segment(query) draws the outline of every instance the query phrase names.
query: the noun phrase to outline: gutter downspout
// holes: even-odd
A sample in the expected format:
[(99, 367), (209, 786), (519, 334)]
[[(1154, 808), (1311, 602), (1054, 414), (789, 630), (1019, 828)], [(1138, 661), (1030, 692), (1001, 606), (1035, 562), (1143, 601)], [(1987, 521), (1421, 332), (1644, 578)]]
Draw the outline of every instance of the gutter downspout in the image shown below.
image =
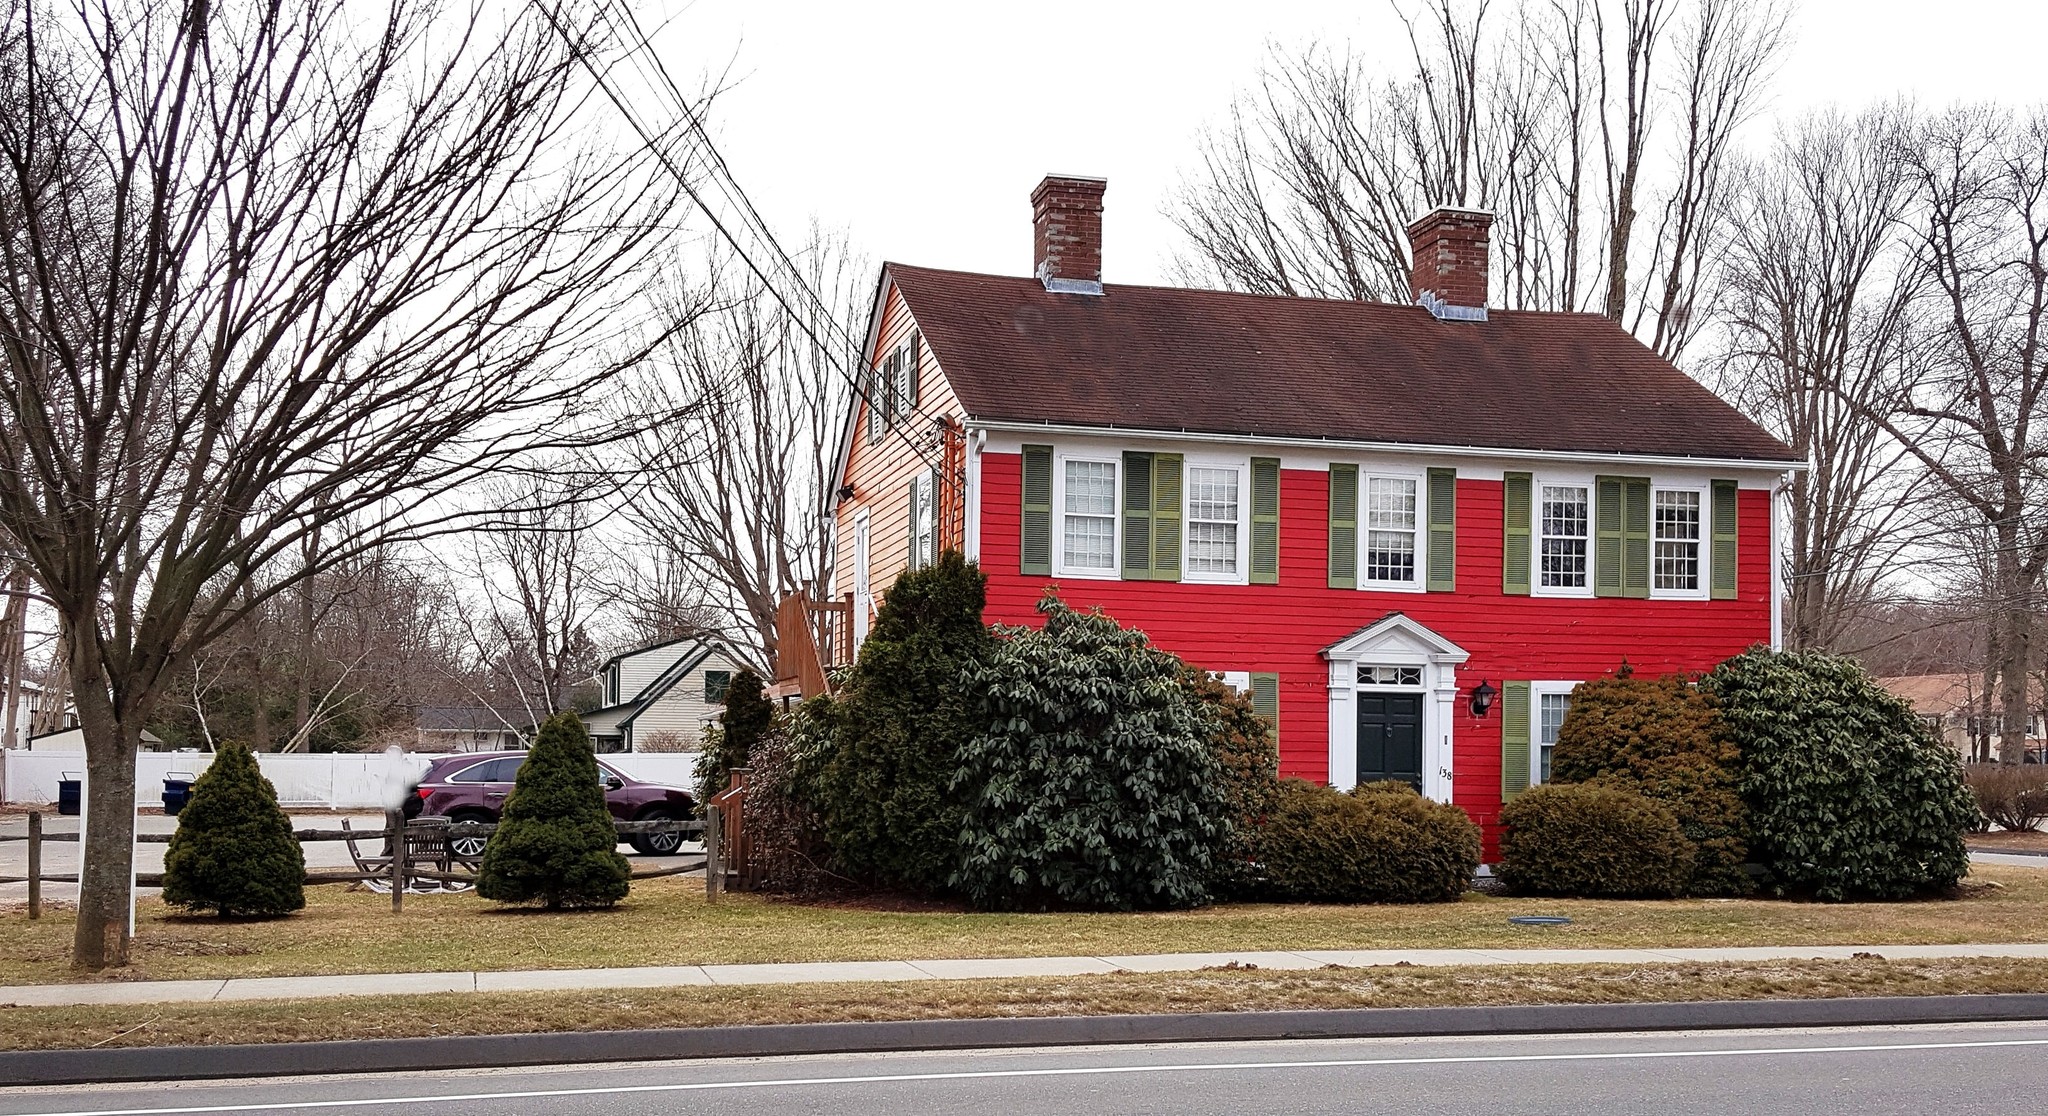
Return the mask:
[(1783, 533), (1784, 516), (1782, 510), (1785, 492), (1793, 480), (1794, 474), (1789, 470), (1780, 475), (1778, 483), (1773, 487), (1770, 507), (1771, 523), (1770, 636), (1770, 646), (1773, 651), (1783, 651), (1784, 564)]

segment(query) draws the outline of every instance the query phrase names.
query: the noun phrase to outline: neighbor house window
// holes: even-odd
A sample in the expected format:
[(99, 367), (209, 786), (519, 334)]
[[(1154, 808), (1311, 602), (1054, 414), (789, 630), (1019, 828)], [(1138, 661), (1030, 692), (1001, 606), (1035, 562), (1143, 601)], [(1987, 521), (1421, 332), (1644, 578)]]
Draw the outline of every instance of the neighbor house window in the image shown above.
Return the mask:
[(1540, 587), (1548, 589), (1584, 589), (1589, 585), (1587, 560), (1590, 524), (1588, 487), (1580, 485), (1546, 485), (1541, 485), (1537, 525), (1540, 537)]
[(1115, 521), (1117, 506), (1117, 464), (1113, 461), (1066, 460), (1063, 469), (1061, 553), (1063, 567), (1068, 570), (1109, 572), (1116, 568)]
[(1366, 487), (1365, 557), (1364, 581), (1381, 583), (1412, 584), (1416, 581), (1417, 551), (1417, 505), (1419, 482), (1414, 478), (1390, 477), (1368, 477)]
[(704, 675), (704, 700), (711, 704), (720, 704), (724, 702), (731, 682), (731, 670), (705, 670)]
[(1695, 490), (1659, 490), (1653, 492), (1653, 590), (1677, 593), (1694, 593), (1701, 588), (1701, 556), (1702, 504), (1701, 493)]
[(1241, 508), (1242, 470), (1230, 467), (1191, 466), (1187, 470), (1187, 513), (1186, 572), (1193, 576), (1208, 575), (1224, 578), (1234, 578), (1240, 572)]

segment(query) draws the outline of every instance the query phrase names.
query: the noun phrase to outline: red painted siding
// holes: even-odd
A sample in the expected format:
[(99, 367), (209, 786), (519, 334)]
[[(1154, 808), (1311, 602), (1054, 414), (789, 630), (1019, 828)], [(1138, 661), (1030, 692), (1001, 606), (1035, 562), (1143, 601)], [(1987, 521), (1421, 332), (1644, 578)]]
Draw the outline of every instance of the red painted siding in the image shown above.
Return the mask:
[[(1075, 607), (1101, 607), (1122, 623), (1144, 629), (1157, 644), (1206, 669), (1279, 672), (1281, 772), (1318, 780), (1328, 778), (1328, 673), (1321, 649), (1392, 611), (1400, 611), (1465, 648), (1471, 656), (1460, 672), (1460, 688), (1507, 679), (1584, 679), (1612, 672), (1624, 658), (1640, 672), (1702, 671), (1770, 636), (1770, 494), (1743, 489), (1738, 501), (1738, 598), (1731, 600), (1558, 599), (1502, 594), (1502, 484), (1497, 481), (1458, 481), (1456, 593), (1393, 593), (1327, 588), (1327, 473), (1285, 469), (1281, 481), (1281, 575), (1279, 585), (1231, 586), (1082, 579), (1059, 583), (1062, 596)], [(1018, 574), (1020, 467), (1017, 455), (989, 453), (982, 458), (981, 566), (989, 574), (989, 620), (1015, 624), (1036, 622), (1033, 607), (1052, 579)], [(1461, 699), (1454, 729), (1454, 800), (1487, 828), (1490, 855), (1500, 800), (1500, 714), (1474, 719)]]

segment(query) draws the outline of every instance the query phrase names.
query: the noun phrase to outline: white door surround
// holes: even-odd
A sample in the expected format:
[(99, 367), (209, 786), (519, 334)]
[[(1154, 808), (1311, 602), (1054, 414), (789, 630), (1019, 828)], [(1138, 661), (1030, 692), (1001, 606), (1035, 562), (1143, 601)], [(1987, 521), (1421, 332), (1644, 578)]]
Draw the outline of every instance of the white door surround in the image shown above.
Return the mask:
[(1470, 656), (1465, 650), (1400, 612), (1393, 612), (1325, 648), (1322, 653), (1329, 666), (1329, 782), (1346, 791), (1356, 784), (1359, 674), (1362, 667), (1412, 668), (1420, 672), (1412, 684), (1367, 684), (1373, 691), (1420, 692), (1426, 694), (1423, 710), (1423, 794), (1440, 802), (1452, 801), (1453, 760), (1452, 729), (1458, 685), (1456, 671)]

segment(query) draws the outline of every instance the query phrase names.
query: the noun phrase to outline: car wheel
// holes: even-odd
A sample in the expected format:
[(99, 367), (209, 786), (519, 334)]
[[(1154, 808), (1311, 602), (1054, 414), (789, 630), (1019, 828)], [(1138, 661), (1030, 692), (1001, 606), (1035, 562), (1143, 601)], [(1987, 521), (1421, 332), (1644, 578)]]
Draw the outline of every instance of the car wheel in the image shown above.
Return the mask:
[[(488, 843), (488, 837), (480, 835), (452, 836), (449, 841), (449, 848), (454, 857), (465, 860), (473, 860), (480, 859)], [(487, 814), (472, 812), (452, 816), (450, 820), (453, 824), (474, 823), (489, 824), (499, 820)]]
[[(684, 836), (679, 832), (660, 832), (656, 833), (634, 834), (630, 837), (630, 844), (640, 855), (655, 856), (673, 855), (680, 847)], [(651, 811), (635, 819), (641, 821), (671, 821), (676, 820), (674, 815), (666, 811)]]

